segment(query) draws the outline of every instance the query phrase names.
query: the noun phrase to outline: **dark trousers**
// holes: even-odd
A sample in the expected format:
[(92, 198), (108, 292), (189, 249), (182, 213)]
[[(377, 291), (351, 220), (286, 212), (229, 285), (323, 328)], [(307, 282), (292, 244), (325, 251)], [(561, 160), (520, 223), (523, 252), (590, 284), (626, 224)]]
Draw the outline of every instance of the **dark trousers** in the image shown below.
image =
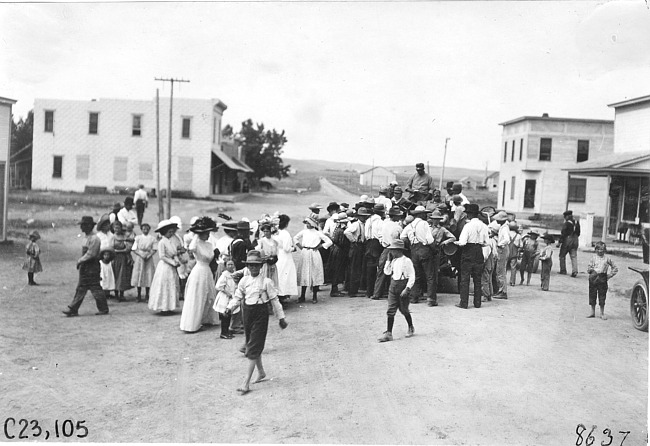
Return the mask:
[(590, 276), (589, 283), (589, 305), (594, 306), (596, 305), (596, 300), (598, 300), (599, 306), (605, 306), (606, 296), (608, 289), (607, 274), (603, 273), (604, 274), (598, 274), (593, 280)]
[(377, 269), (382, 250), (379, 240), (375, 239), (366, 240), (365, 247), (365, 255), (364, 255), (366, 262), (365, 270), (366, 284), (366, 296), (371, 298), (374, 294), (375, 284), (377, 277)]
[(331, 248), (329, 249), (320, 248), (319, 251), (322, 260), (324, 272), (324, 284), (328, 284), (332, 282), (332, 276), (331, 271), (329, 267), (329, 263)]
[(438, 276), (440, 264), (440, 253), (438, 250), (434, 250), (432, 254), (430, 265), (431, 277), (431, 285), (429, 286), (427, 299), (428, 303), (437, 304), (437, 294)]
[(387, 286), (390, 282), (391, 279), (384, 274), (384, 269), (388, 256), (388, 249), (384, 248), (380, 256), (378, 261), (377, 274), (375, 283), (374, 288), (374, 293), (373, 297), (380, 298), (387, 293)]
[(77, 313), (88, 291), (90, 291), (95, 299), (97, 308), (99, 312), (108, 312), (109, 310), (104, 291), (100, 284), (100, 267), (98, 259), (97, 261), (91, 261), (81, 264), (79, 268), (79, 280), (73, 300), (69, 307), (72, 312)]
[(431, 263), (432, 252), (429, 246), (418, 243), (411, 246), (411, 258), (415, 271), (415, 284), (411, 293), (412, 295), (411, 302), (418, 302), (426, 289), (429, 296), (434, 284)]
[(552, 266), (552, 259), (541, 260), (541, 270), (540, 274), (541, 286), (542, 290), (547, 291), (549, 290), (550, 282), (550, 278)]
[(473, 298), (474, 307), (480, 308), (482, 292), (481, 279), (484, 264), (484, 260), (481, 246), (477, 244), (468, 244), (462, 247), (461, 260), (460, 299), (461, 308), (468, 308), (469, 291), (470, 276), (474, 286), (474, 300)]
[(359, 292), (360, 282), (362, 275), (362, 261), (364, 257), (364, 251), (363, 244), (359, 243), (352, 243), (349, 250), (349, 263), (348, 290), (351, 295)]
[(579, 243), (579, 238), (577, 235), (567, 236), (560, 246), (559, 258), (560, 264), (560, 274), (567, 274), (566, 263), (566, 255), (569, 254), (571, 262), (572, 268), (572, 274), (578, 274), (577, 251)]
[(395, 280), (391, 279), (388, 292), (388, 302), (387, 317), (394, 317), (398, 309), (403, 315), (409, 314), (409, 298), (408, 294), (403, 297), (400, 296), (406, 286), (408, 281), (407, 279), (401, 280)]
[(138, 225), (141, 225), (142, 223), (144, 213), (146, 204), (144, 200), (137, 200), (135, 204), (136, 211), (138, 223)]
[(223, 313), (219, 313), (220, 324), (221, 328), (221, 335), (227, 336), (230, 334), (229, 325), (230, 327), (231, 315), (229, 314), (227, 315)]

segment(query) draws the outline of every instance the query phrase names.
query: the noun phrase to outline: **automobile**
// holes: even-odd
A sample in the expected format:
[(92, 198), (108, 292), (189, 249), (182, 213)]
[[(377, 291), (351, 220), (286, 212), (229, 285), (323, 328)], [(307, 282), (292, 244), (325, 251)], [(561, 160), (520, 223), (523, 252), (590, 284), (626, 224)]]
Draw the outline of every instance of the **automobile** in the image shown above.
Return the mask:
[(629, 269), (639, 273), (642, 277), (633, 286), (630, 297), (630, 313), (634, 327), (639, 330), (648, 332), (648, 315), (647, 311), (648, 307), (648, 288), (649, 272), (647, 267), (643, 269), (635, 267), (628, 267)]

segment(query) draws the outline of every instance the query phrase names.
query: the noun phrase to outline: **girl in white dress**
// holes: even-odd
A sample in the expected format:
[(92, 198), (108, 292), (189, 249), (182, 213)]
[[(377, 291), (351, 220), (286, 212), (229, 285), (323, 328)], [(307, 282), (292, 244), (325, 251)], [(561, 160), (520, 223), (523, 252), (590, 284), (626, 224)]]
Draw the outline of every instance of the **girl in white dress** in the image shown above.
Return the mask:
[[(102, 253), (102, 260), (100, 263), (100, 274), (101, 278), (100, 283), (108, 300), (111, 296), (110, 292), (115, 290), (115, 282), (113, 266), (113, 259), (114, 255), (113, 240), (114, 236), (110, 229), (111, 224), (109, 214), (105, 214), (100, 217), (100, 219), (97, 225), (97, 235), (100, 240), (100, 250), (103, 252), (108, 250), (110, 253), (106, 255), (105, 260)], [(117, 291), (114, 296), (117, 297)]]
[(212, 244), (208, 242), (210, 232), (217, 229), (216, 224), (210, 217), (200, 217), (190, 229), (197, 236), (191, 240), (189, 248), (197, 263), (192, 269), (187, 280), (184, 296), (184, 303), (180, 323), (180, 329), (186, 332), (193, 333), (198, 331), (202, 327), (204, 313), (207, 305), (211, 308), (216, 296), (216, 290), (214, 284), (212, 272), (209, 265), (215, 255)]
[[(233, 274), (235, 271), (235, 263), (231, 260), (227, 260), (225, 263), (225, 269), (218, 279), (216, 284), (217, 296), (213, 307), (216, 312), (218, 312), (221, 323), (221, 339), (231, 339), (235, 336), (229, 330), (231, 319), (231, 314), (226, 311), (228, 304), (233, 297), (236, 287), (235, 278)], [(241, 310), (239, 306), (233, 309), (233, 313), (237, 313)]]
[(156, 240), (153, 236), (149, 234), (150, 230), (150, 225), (144, 222), (141, 226), (142, 234), (136, 236), (132, 251), (134, 255), (134, 263), (131, 280), (131, 285), (137, 288), (137, 302), (141, 302), (141, 288), (145, 288), (145, 298), (148, 302), (151, 285), (155, 271), (155, 267), (153, 257), (156, 250)]
[(263, 235), (263, 237), (258, 240), (258, 245), (257, 247), (265, 261), (262, 267), (260, 274), (264, 277), (271, 279), (276, 289), (278, 285), (278, 273), (276, 264), (278, 260), (278, 244), (276, 240), (271, 237), (272, 231), (271, 223), (265, 223), (261, 225), (260, 230)]
[(295, 249), (292, 238), (287, 229), (290, 219), (285, 213), (279, 216), (278, 232), (274, 237), (277, 243), (277, 252), (278, 260), (276, 265), (278, 274), (278, 290), (279, 298), (281, 302), (289, 298), (289, 296), (298, 294), (297, 281), (297, 274), (295, 265), (292, 254)]
[(176, 269), (180, 264), (176, 246), (172, 244), (171, 239), (178, 228), (177, 224), (173, 223), (169, 220), (163, 220), (158, 225), (155, 231), (163, 235), (163, 237), (158, 244), (158, 254), (160, 259), (156, 268), (151, 286), (148, 304), (149, 309), (167, 313), (172, 312), (180, 306), (180, 292), (179, 277)]
[(297, 248), (301, 250), (301, 260), (298, 272), (298, 282), (301, 287), (301, 295), (298, 302), (304, 302), (307, 287), (312, 286), (312, 303), (317, 303), (317, 294), (319, 290), (319, 286), (324, 283), (324, 272), (322, 259), (318, 250), (322, 247), (326, 249), (332, 245), (332, 241), (318, 229), (319, 225), (317, 220), (311, 216), (304, 219), (305, 228), (294, 237), (294, 242)]

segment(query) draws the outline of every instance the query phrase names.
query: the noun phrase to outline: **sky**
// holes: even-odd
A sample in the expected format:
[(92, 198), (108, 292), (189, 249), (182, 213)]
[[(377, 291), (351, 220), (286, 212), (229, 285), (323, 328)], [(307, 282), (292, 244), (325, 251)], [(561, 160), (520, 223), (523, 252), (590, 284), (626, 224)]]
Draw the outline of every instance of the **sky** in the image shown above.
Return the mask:
[(0, 3), (0, 96), (15, 99), (14, 115), (25, 116), (37, 98), (88, 100), (93, 98), (154, 99), (158, 87), (162, 96), (169, 96), (169, 85), (154, 81), (155, 77), (190, 79), (190, 83), (175, 85), (174, 97), (218, 98), (228, 106), (222, 122), (237, 128), (248, 118), (287, 134), (284, 157), (385, 165), (403, 165), (425, 162), (442, 166), (445, 141), (449, 137), (446, 166), (499, 169), (502, 122), (525, 115), (614, 120), (614, 111), (607, 104), (650, 94), (650, 1), (624, 1), (501, 2), (473, 1), (451, 2), (190, 2), (39, 3)]

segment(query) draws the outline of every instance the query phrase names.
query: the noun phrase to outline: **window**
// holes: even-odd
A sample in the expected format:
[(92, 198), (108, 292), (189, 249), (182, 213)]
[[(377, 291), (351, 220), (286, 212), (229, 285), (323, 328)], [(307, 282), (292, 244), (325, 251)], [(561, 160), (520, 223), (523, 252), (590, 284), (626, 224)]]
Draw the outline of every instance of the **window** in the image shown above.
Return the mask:
[(128, 158), (124, 157), (114, 157), (114, 172), (113, 177), (114, 181), (127, 181), (127, 172)]
[(153, 178), (153, 164), (151, 163), (139, 163), (139, 176), (138, 176), (140, 180), (152, 180)]
[(589, 140), (578, 140), (577, 155), (577, 162), (583, 162), (588, 160), (589, 156)]
[(510, 198), (512, 201), (515, 197), (515, 183), (516, 177), (512, 176), (514, 177), (511, 177), (511, 189)]
[(503, 162), (505, 163), (507, 160), (507, 142), (505, 142), (504, 145), (504, 157)]
[(53, 132), (54, 112), (55, 111), (45, 111), (45, 113), (44, 132)]
[(132, 136), (141, 136), (141, 125), (142, 115), (133, 115), (132, 118)]
[(182, 121), (182, 138), (188, 139), (190, 138), (191, 124), (191, 118), (183, 118)]
[(519, 160), (522, 161), (523, 157), (523, 139), (524, 138), (520, 139), (519, 157)]
[(76, 179), (85, 180), (89, 178), (89, 155), (76, 155)]
[(53, 159), (53, 172), (52, 177), (55, 178), (62, 178), (62, 156), (54, 156)]
[(540, 149), (539, 160), (542, 161), (551, 161), (552, 138), (541, 138), (540, 143)]
[(90, 114), (89, 112), (89, 134), (97, 134), (98, 132), (98, 123), (99, 115), (100, 114), (91, 112)]
[(506, 182), (504, 179), (503, 183), (502, 194), (502, 207), (505, 206), (505, 202), (506, 188)]
[(587, 179), (581, 178), (569, 178), (569, 182), (568, 201), (572, 202), (576, 202), (583, 203), (586, 201), (586, 189)]
[(511, 161), (514, 162), (515, 156), (515, 140), (512, 141), (511, 150)]

